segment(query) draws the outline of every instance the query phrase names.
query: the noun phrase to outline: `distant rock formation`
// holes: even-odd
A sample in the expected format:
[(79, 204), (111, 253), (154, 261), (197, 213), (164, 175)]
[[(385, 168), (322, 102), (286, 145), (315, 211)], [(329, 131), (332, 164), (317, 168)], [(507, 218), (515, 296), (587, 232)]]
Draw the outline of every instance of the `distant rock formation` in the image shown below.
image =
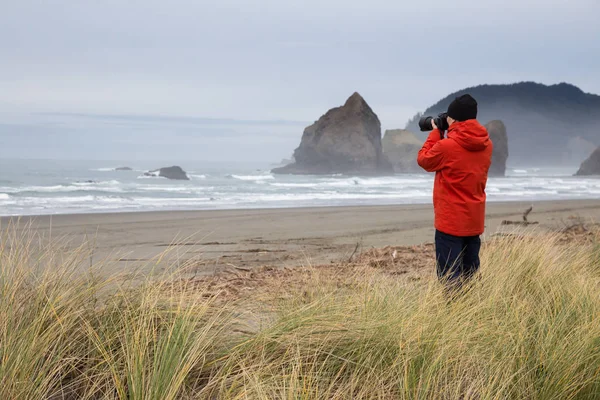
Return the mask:
[(133, 169), (129, 167), (119, 167), (114, 170), (116, 171), (132, 171)]
[(273, 164), (270, 166), (275, 167), (283, 167), (288, 165), (294, 163), (294, 160), (292, 155), (291, 159), (284, 158), (278, 163)]
[(174, 180), (188, 180), (190, 179), (182, 168), (178, 166), (172, 166), (170, 167), (166, 167), (144, 173), (145, 176), (156, 176)]
[(423, 172), (417, 162), (417, 156), (420, 149), (422, 148), (423, 142), (417, 138), (415, 134), (407, 130), (400, 129), (386, 131), (382, 140), (383, 152), (393, 165), (395, 172), (400, 173), (410, 173)]
[[(592, 149), (600, 146), (600, 136), (598, 132), (598, 123), (594, 116), (600, 115), (600, 95), (586, 93), (577, 87), (566, 83), (547, 85), (531, 82), (522, 82), (513, 84), (484, 85), (462, 89), (445, 97), (435, 104), (425, 110), (422, 114), (434, 116), (446, 111), (451, 101), (460, 94), (469, 93), (478, 101), (478, 119), (482, 123), (493, 120), (502, 120), (511, 132), (509, 147), (511, 164), (531, 166), (568, 166), (579, 165), (590, 153), (586, 155), (573, 150), (569, 142), (573, 138), (578, 137), (593, 144)], [(418, 124), (419, 114), (407, 123), (406, 129), (413, 131), (421, 138), (425, 138), (427, 133), (419, 133)]]
[(503, 122), (499, 120), (494, 120), (487, 123), (485, 126), (487, 130), (494, 147), (492, 157), (492, 163), (489, 172), (489, 176), (505, 176), (506, 164), (509, 154), (507, 130)]
[(576, 174), (577, 176), (600, 175), (600, 147), (598, 147), (591, 155), (588, 159), (583, 162), (580, 168)]
[(359, 93), (354, 93), (342, 107), (331, 109), (315, 123), (304, 130), (300, 145), (294, 152), (295, 163), (271, 171), (277, 174), (333, 174), (337, 173), (350, 174), (373, 175), (389, 174), (393, 173), (393, 167), (382, 152), (381, 137), (381, 125), (377, 116)]

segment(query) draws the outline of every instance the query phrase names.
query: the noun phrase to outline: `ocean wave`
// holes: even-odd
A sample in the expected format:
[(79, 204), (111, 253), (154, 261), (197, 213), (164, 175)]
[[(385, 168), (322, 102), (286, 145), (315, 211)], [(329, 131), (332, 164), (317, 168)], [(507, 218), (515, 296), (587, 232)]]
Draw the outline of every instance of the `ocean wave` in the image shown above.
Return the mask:
[(79, 195), (77, 196), (45, 197), (28, 197), (14, 198), (14, 204), (25, 207), (37, 207), (53, 209), (54, 208), (69, 208), (78, 209), (82, 208), (87, 209), (92, 209), (99, 205), (111, 204), (118, 207), (122, 206), (135, 205), (136, 200), (128, 197), (95, 195)]
[(78, 192), (92, 191), (107, 192), (120, 193), (124, 192), (123, 188), (112, 186), (101, 186), (92, 184), (86, 185), (77, 185), (64, 185), (42, 186), (7, 187), (4, 187), (0, 190), (11, 194), (36, 193), (55, 193)]
[(336, 180), (316, 182), (288, 183), (280, 182), (270, 183), (270, 185), (275, 187), (290, 188), (310, 188), (315, 189), (336, 187), (340, 188), (349, 187), (360, 185), (360, 181), (352, 179), (348, 179), (346, 180)]
[(195, 179), (206, 179), (207, 177), (206, 175), (202, 174), (188, 174), (189, 177)]
[(8, 200), (10, 199), (10, 195), (5, 193), (0, 193), (0, 200)]
[(364, 178), (352, 178), (358, 180), (359, 184), (365, 185), (378, 186), (397, 185), (401, 184), (403, 185), (408, 183), (411, 184), (430, 184), (433, 180), (433, 176), (421, 175), (407, 175), (405, 176), (382, 177)]
[(145, 172), (142, 170), (133, 169), (118, 170), (118, 168), (124, 168), (122, 167), (104, 167), (102, 168), (90, 169), (90, 171), (99, 172), (128, 172), (132, 171), (139, 172)]
[(119, 185), (122, 183), (117, 180), (112, 180), (108, 181), (77, 181), (72, 183), (72, 185), (79, 186), (104, 186), (108, 185), (109, 186), (114, 186)]
[(191, 193), (195, 189), (202, 189), (200, 188), (195, 188), (187, 186), (164, 186), (142, 185), (137, 185), (131, 189), (134, 191), (151, 192), (161, 193), (159, 192), (174, 192)]
[(204, 195), (211, 192), (215, 190), (215, 186), (192, 186), (188, 185), (176, 186), (163, 186), (141, 185), (137, 185), (129, 189), (129, 192), (135, 193), (154, 194), (156, 195), (173, 193), (190, 194), (194, 195), (195, 194)]
[(106, 168), (101, 168), (91, 169), (91, 171), (100, 172), (110, 172), (115, 171), (117, 167), (104, 167)]
[(352, 177), (341, 179), (332, 178), (310, 182), (280, 182), (270, 183), (271, 186), (293, 188), (311, 188), (315, 189), (324, 188), (348, 188), (357, 186), (366, 187), (400, 187), (426, 185), (431, 184), (433, 178), (421, 177), (416, 178), (410, 177), (368, 178)]
[(258, 181), (269, 180), (273, 180), (276, 178), (272, 175), (240, 175), (230, 174), (232, 175), (228, 175), (225, 177), (246, 181)]

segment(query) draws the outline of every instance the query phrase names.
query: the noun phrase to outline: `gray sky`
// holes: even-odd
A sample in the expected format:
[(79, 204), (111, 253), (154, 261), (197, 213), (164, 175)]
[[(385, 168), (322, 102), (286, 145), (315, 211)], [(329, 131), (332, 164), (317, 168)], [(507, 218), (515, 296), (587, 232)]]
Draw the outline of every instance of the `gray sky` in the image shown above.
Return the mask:
[[(394, 0), (265, 0), (261, 1), (241, 0), (70, 0), (4, 0), (0, 20), (0, 143), (12, 144), (12, 151), (0, 150), (0, 156), (14, 155), (27, 145), (14, 140), (14, 125), (34, 127), (21, 130), (21, 135), (42, 135), (47, 125), (56, 128), (54, 154), (71, 153), (59, 126), (92, 136), (104, 131), (107, 144), (114, 134), (127, 141), (127, 135), (89, 118), (46, 118), (34, 113), (69, 113), (196, 117), (248, 120), (280, 120), (303, 121), (300, 125), (246, 129), (243, 124), (227, 128), (232, 157), (277, 159), (288, 155), (299, 142), (304, 122), (312, 122), (330, 108), (342, 104), (351, 93), (359, 90), (379, 116), (384, 128), (402, 127), (409, 117), (453, 91), (483, 83), (505, 83), (529, 80), (550, 84), (564, 81), (575, 84), (587, 92), (600, 93), (600, 2), (596, 0), (443, 0), (402, 1)], [(206, 152), (198, 149), (195, 157), (216, 158), (215, 149), (224, 149), (214, 139), (223, 140), (223, 129), (209, 130), (203, 122)], [(246, 146), (257, 138), (264, 142), (259, 151), (248, 156)], [(117, 158), (106, 145), (105, 153), (97, 154), (100, 158)], [(148, 146), (149, 158), (163, 150)], [(193, 136), (197, 128), (193, 123), (187, 134)], [(128, 143), (134, 143), (140, 138), (132, 136)], [(148, 142), (161, 145), (157, 138)]]

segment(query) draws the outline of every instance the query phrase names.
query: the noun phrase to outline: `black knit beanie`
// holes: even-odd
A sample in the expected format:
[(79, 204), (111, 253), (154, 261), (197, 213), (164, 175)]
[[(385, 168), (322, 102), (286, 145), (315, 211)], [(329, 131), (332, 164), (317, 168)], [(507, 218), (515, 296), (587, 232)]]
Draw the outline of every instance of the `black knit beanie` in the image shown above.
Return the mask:
[(466, 94), (456, 98), (449, 106), (447, 112), (448, 116), (458, 121), (465, 121), (471, 119), (476, 119), (477, 115), (477, 103), (475, 99), (468, 94)]

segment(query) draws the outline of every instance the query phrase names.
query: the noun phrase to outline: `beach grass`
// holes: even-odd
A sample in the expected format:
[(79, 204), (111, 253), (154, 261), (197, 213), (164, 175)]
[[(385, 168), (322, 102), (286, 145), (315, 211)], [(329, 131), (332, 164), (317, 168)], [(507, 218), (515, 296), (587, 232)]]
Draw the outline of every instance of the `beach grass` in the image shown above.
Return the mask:
[(483, 248), (481, 274), (454, 297), (450, 299), (432, 273), (419, 280), (402, 279), (374, 266), (336, 265), (339, 280), (317, 267), (310, 269), (308, 282), (287, 288), (284, 282), (259, 297), (222, 298), (177, 270), (135, 279), (102, 276), (101, 263), (84, 268), (90, 255), (87, 246), (42, 245), (31, 232), (19, 234), (4, 230), (0, 247), (0, 399), (424, 399), (600, 399), (600, 246), (597, 239), (565, 241), (560, 235), (490, 239)]

